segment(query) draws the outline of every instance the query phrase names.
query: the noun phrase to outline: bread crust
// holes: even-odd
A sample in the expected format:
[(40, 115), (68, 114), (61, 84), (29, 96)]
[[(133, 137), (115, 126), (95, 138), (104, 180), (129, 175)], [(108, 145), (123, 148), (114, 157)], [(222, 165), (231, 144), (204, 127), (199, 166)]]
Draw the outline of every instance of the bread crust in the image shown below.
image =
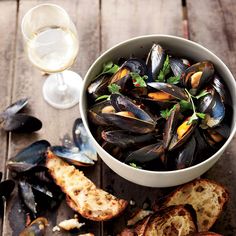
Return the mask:
[[(219, 184), (212, 180), (206, 179), (197, 179), (179, 187), (173, 192), (169, 195), (167, 197), (163, 204), (158, 208), (166, 207), (171, 205), (188, 204), (192, 205), (197, 215), (198, 228), (200, 232), (203, 231), (208, 231), (213, 225), (220, 215), (229, 199), (229, 194), (227, 189), (223, 185)], [(214, 213), (212, 208), (214, 208)]]
[(57, 185), (61, 187), (62, 191), (67, 195), (66, 199), (69, 206), (74, 210), (80, 213), (84, 217), (91, 220), (96, 221), (105, 221), (118, 216), (124, 211), (128, 203), (125, 199), (119, 199), (101, 189), (97, 188), (93, 182), (86, 177), (84, 175), (82, 171), (80, 171), (73, 166), (65, 162), (58, 157), (54, 155), (49, 151), (47, 154), (46, 165), (50, 173)]

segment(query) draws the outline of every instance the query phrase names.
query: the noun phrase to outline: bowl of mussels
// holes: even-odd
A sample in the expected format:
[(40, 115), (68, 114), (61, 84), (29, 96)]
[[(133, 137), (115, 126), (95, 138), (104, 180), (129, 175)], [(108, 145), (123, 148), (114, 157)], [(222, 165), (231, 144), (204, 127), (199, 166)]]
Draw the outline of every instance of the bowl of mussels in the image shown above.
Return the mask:
[(235, 131), (236, 87), (234, 78), (225, 64), (214, 54), (202, 46), (194, 42), (177, 37), (165, 35), (150, 35), (134, 38), (116, 45), (104, 53), (92, 64), (85, 77), (81, 95), (80, 112), (85, 126), (102, 160), (116, 173), (126, 179), (137, 184), (153, 187), (168, 187), (185, 183), (203, 174), (216, 163), (234, 136)]

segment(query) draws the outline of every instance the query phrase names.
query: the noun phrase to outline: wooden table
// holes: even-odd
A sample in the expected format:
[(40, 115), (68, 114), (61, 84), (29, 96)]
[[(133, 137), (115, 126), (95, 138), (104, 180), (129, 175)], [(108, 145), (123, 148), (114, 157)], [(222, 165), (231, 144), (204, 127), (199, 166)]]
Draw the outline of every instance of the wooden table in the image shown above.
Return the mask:
[[(76, 25), (79, 33), (80, 47), (79, 56), (72, 69), (84, 76), (92, 62), (104, 51), (115, 44), (131, 37), (140, 35), (161, 33), (187, 37), (209, 48), (225, 62), (236, 77), (236, 5), (234, 0), (201, 0), (195, 1), (187, 0), (187, 7), (183, 7), (181, 0), (66, 0), (50, 0), (62, 6), (69, 13)], [(73, 121), (80, 116), (78, 105), (69, 110), (57, 110), (46, 104), (42, 97), (41, 90), (44, 79), (41, 73), (30, 64), (24, 51), (23, 42), (20, 27), (22, 17), (28, 9), (40, 3), (49, 2), (45, 0), (23, 0), (13, 1), (0, 0), (0, 66), (1, 70), (0, 83), (0, 106), (1, 110), (14, 101), (20, 98), (30, 97), (30, 112), (42, 120), (44, 126), (39, 132), (29, 135), (19, 135), (8, 133), (0, 130), (0, 144), (1, 156), (0, 169), (4, 174), (5, 179), (9, 174), (5, 167), (6, 160), (15, 154), (22, 148), (36, 140), (47, 139), (53, 144), (60, 144), (64, 135), (71, 132)], [(231, 199), (226, 210), (212, 230), (227, 235), (236, 235), (236, 157), (235, 138), (221, 159), (212, 169), (207, 172), (204, 176), (220, 182), (228, 187), (231, 195)], [(105, 189), (112, 189), (114, 194), (129, 200), (134, 199), (137, 206), (142, 206), (144, 202), (151, 202), (169, 190), (146, 188), (130, 183), (114, 173), (99, 160), (95, 167), (87, 171), (87, 175), (100, 186)], [(20, 210), (20, 205), (16, 189), (11, 198), (7, 203), (0, 230), (4, 236), (17, 235), (24, 228), (25, 218), (24, 212)], [(124, 217), (113, 221), (104, 223), (90, 223), (90, 230), (96, 235), (115, 235), (120, 229), (125, 220)], [(57, 212), (50, 213), (50, 225), (47, 235), (74, 235), (67, 233), (52, 233), (51, 228), (62, 220), (73, 216), (73, 212), (63, 201)]]

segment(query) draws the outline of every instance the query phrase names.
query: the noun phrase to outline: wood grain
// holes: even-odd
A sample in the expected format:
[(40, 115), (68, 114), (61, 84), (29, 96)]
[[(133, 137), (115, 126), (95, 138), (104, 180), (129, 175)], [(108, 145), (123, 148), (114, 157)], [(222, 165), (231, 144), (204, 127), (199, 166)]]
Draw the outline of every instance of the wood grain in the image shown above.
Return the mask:
[[(235, 77), (236, 75), (236, 56), (235, 52), (236, 48), (236, 31), (235, 27), (236, 17), (236, 8), (235, 1), (227, 0), (210, 0), (208, 1), (201, 0), (197, 1), (188, 1), (187, 3), (190, 35), (190, 39), (195, 41), (205, 46), (211, 50), (224, 61)], [(236, 191), (235, 184), (232, 183), (236, 178), (236, 160), (235, 162), (236, 151), (235, 147), (236, 141), (235, 136), (231, 143), (221, 158), (204, 176), (219, 182), (228, 187), (231, 197), (228, 206), (218, 221), (214, 226), (212, 230), (227, 236), (236, 235), (236, 223), (235, 219), (236, 211), (236, 199), (235, 201)]]
[[(108, 1), (102, 1), (101, 12), (101, 27), (102, 43), (101, 47), (103, 51), (121, 41), (137, 36), (148, 34), (169, 34), (178, 36), (182, 36), (182, 9), (180, 1), (157, 1), (153, 0), (149, 1), (139, 0), (132, 0), (128, 1), (124, 0), (112, 0)], [(130, 211), (134, 211), (138, 207), (143, 207), (143, 205), (149, 205), (170, 190), (166, 189), (149, 188), (137, 185), (130, 182), (117, 175), (104, 164), (103, 165), (102, 171), (103, 180), (102, 178), (103, 187), (116, 195), (126, 199), (132, 203), (135, 202), (135, 205), (130, 205), (125, 215), (111, 222), (104, 223), (103, 231), (104, 235), (114, 235), (121, 231), (122, 225), (124, 226), (128, 216), (129, 218)]]
[[(43, 0), (37, 1), (20, 1), (19, 11), (16, 53), (16, 64), (14, 82), (12, 92), (12, 101), (24, 97), (30, 97), (29, 104), (29, 113), (39, 118), (43, 123), (43, 128), (37, 133), (29, 135), (12, 135), (9, 145), (9, 153), (8, 157), (14, 156), (19, 150), (36, 140), (45, 139), (49, 141), (53, 145), (60, 144), (65, 134), (72, 135), (72, 127), (74, 120), (80, 116), (78, 105), (68, 110), (57, 110), (51, 107), (43, 100), (42, 93), (42, 86), (45, 79), (39, 71), (33, 67), (27, 58), (20, 29), (21, 20), (26, 11), (38, 4), (48, 2)], [(51, 1), (63, 7), (69, 14), (75, 23), (79, 33), (80, 49), (78, 58), (72, 69), (84, 76), (91, 62), (98, 56), (99, 50), (99, 4), (98, 0), (90, 0), (91, 8), (87, 0), (71, 1), (56, 0)], [(24, 226), (25, 217), (17, 197), (17, 191), (7, 206), (7, 213), (4, 224), (3, 235), (18, 235)], [(62, 220), (73, 217), (73, 211), (63, 202), (57, 211), (48, 215), (50, 223), (47, 235), (52, 235), (52, 227)], [(93, 170), (85, 171), (88, 176), (100, 186), (100, 165), (98, 163)], [(96, 236), (100, 234), (100, 228), (98, 223), (91, 223), (90, 227)]]
[[(1, 1), (0, 6), (1, 12), (4, 12), (4, 14), (0, 14), (0, 23), (1, 21), (0, 28), (1, 35), (0, 44), (0, 64), (1, 72), (0, 81), (1, 87), (0, 112), (6, 108), (10, 104), (11, 96), (11, 88), (13, 75), (14, 61), (15, 36), (16, 24), (16, 9), (17, 5), (16, 2), (9, 2)], [(1, 153), (0, 170), (3, 174), (3, 180), (5, 177), (5, 162), (7, 157), (8, 145), (8, 134), (0, 128), (0, 147)], [(2, 216), (0, 216), (0, 234), (2, 230)], [(11, 18), (6, 18), (6, 15), (11, 15)]]
[(119, 42), (137, 36), (151, 34), (169, 34), (178, 36), (182, 36), (182, 12), (181, 1), (161, 0), (158, 1), (154, 0), (145, 1), (147, 0), (111, 0), (107, 1), (103, 0), (101, 7), (101, 21), (102, 51), (103, 51), (114, 45)]

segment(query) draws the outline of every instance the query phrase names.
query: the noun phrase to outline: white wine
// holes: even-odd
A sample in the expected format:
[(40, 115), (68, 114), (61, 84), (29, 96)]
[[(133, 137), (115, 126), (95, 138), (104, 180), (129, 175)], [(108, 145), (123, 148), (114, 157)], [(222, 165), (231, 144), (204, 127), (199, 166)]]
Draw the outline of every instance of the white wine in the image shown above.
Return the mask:
[(36, 33), (34, 33), (33, 37), (28, 41), (27, 46), (28, 55), (30, 60), (35, 66), (44, 71), (50, 73), (59, 72), (64, 70), (70, 67), (73, 63), (77, 55), (78, 51), (78, 41), (76, 35), (72, 31), (58, 27), (49, 27), (42, 29)]

